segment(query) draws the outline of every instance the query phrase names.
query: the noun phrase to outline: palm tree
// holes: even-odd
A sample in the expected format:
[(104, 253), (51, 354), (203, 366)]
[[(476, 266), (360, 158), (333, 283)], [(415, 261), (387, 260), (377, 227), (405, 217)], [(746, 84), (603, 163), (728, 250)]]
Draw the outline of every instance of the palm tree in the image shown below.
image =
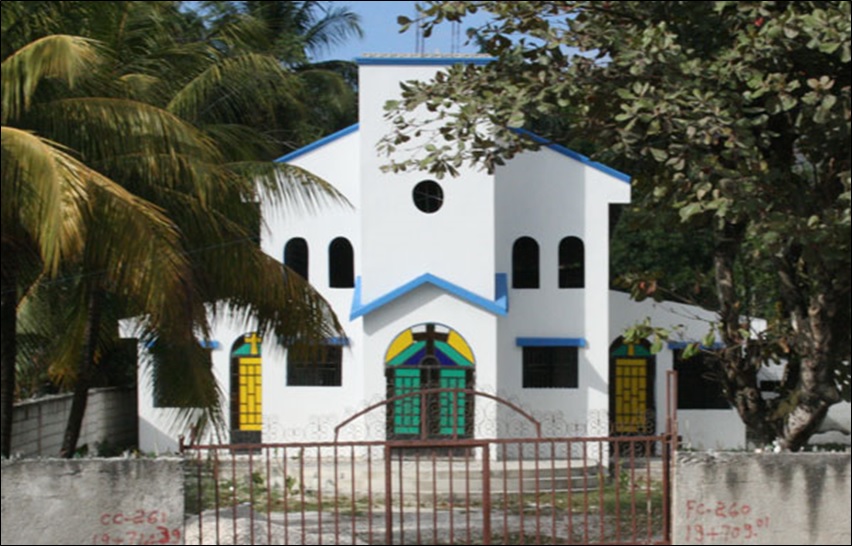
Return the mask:
[[(282, 266), (250, 242), (260, 222), (257, 208), (245, 205), (262, 197), (306, 208), (340, 196), (330, 187), (303, 171), (271, 163), (246, 160), (268, 145), (270, 140), (239, 123), (241, 113), (291, 98), (292, 77), (276, 61), (253, 53), (235, 54), (214, 44), (178, 42), (177, 34), (157, 25), (190, 26), (165, 4), (128, 2), (111, 9), (101, 9), (91, 20), (108, 31), (109, 49), (80, 38), (62, 37), (99, 61), (86, 63), (86, 86), (65, 87), (38, 95), (46, 100), (8, 119), (66, 144), (86, 159), (86, 167), (105, 180), (116, 181), (140, 203), (156, 203), (165, 213), (183, 251), (176, 254), (189, 269), (174, 285), (141, 282), (133, 276), (146, 270), (138, 264), (150, 262), (156, 271), (165, 256), (153, 257), (160, 245), (139, 232), (126, 232), (111, 208), (104, 205), (106, 213), (86, 216), (87, 229), (80, 230), (73, 259), (59, 259), (54, 273), (60, 269), (70, 280), (64, 286), (73, 311), (65, 322), (68, 333), (57, 346), (53, 370), (75, 384), (75, 395), (62, 452), (68, 457), (73, 453), (85, 409), (86, 394), (120, 316), (145, 314), (143, 335), (170, 349), (158, 360), (153, 378), (163, 384), (178, 375), (188, 404), (207, 408), (203, 419), (214, 424), (221, 419), (215, 382), (195, 341), (195, 333), (208, 330), (203, 302), (223, 301), (284, 343), (297, 339), (307, 344), (341, 331), (325, 302), (295, 274), (282, 279)], [(4, 346), (12, 323), (6, 319), (7, 281), (5, 267), (7, 222), (4, 212)], [(22, 81), (22, 75), (7, 71), (4, 59), (4, 126), (7, 117), (7, 82)], [(113, 248), (147, 251), (147, 258), (113, 253)], [(7, 369), (6, 354), (12, 363), (16, 349), (13, 342), (4, 347), (4, 375)], [(6, 131), (4, 127), (4, 207), (6, 200)], [(28, 45), (6, 59), (23, 59)], [(255, 282), (245, 282), (247, 271), (255, 276)]]
[(330, 61), (316, 63), (312, 60), (329, 47), (362, 36), (359, 16), (347, 8), (316, 1), (209, 1), (201, 3), (206, 25), (209, 30), (207, 39), (216, 44), (220, 51), (236, 54), (250, 52), (274, 58), (288, 70), (292, 84), (288, 89), (293, 100), (283, 102), (256, 123), (246, 117), (247, 123), (273, 137), (277, 144), (275, 157), (357, 122), (357, 67), (350, 61)]
[[(179, 234), (174, 225), (157, 207), (131, 194), (112, 180), (72, 155), (72, 150), (33, 131), (32, 122), (65, 113), (85, 111), (104, 125), (147, 120), (151, 112), (122, 112), (123, 116), (110, 114), (108, 106), (96, 101), (84, 103), (85, 99), (61, 98), (60, 87), (70, 91), (77, 80), (94, 69), (101, 58), (95, 44), (82, 38), (60, 35), (43, 37), (17, 50), (2, 60), (2, 236), (2, 312), (3, 334), (2, 371), (2, 453), (9, 454), (16, 351), (16, 311), (21, 295), (41, 277), (55, 277), (72, 264), (79, 263), (85, 252), (96, 252), (85, 244), (93, 235), (94, 219), (121, 227), (120, 237), (115, 230), (109, 237), (124, 239), (97, 251), (111, 257), (99, 273), (109, 282), (130, 289), (143, 305), (157, 316), (164, 301), (162, 289), (173, 290), (188, 282), (191, 271), (179, 245)], [(179, 141), (188, 141), (193, 136), (187, 128), (175, 126), (171, 134)], [(149, 245), (127, 244), (143, 236)], [(132, 269), (122, 264), (139, 264)]]

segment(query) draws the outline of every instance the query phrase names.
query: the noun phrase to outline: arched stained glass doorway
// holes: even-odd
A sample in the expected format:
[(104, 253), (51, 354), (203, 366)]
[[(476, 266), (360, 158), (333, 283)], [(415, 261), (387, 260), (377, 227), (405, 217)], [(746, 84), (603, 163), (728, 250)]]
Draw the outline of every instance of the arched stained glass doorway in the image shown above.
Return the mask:
[(656, 409), (654, 392), (655, 380), (655, 358), (651, 352), (649, 343), (645, 341), (635, 344), (626, 343), (620, 336), (611, 346), (609, 383), (610, 387), (610, 423), (613, 435), (654, 435), (656, 427)]
[[(398, 334), (386, 351), (385, 360), (388, 398), (429, 389), (442, 388), (474, 389), (475, 358), (470, 347), (461, 335), (444, 325), (429, 323), (414, 326)], [(468, 394), (449, 392), (441, 392), (402, 398), (389, 405), (387, 419), (387, 439), (418, 439), (471, 438), (473, 434), (473, 397)]]
[(261, 348), (262, 338), (255, 331), (239, 337), (233, 344), (231, 354), (230, 379), (231, 387), (230, 391), (231, 443), (260, 443), (262, 426), (262, 367)]

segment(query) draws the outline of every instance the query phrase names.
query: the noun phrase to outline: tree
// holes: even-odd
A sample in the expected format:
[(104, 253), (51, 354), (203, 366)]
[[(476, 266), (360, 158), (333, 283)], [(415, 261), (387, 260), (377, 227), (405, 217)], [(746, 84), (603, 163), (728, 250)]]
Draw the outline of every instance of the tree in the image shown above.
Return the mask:
[[(86, 404), (86, 394), (121, 317), (144, 316), (141, 335), (170, 350), (157, 361), (153, 380), (181, 384), (182, 405), (206, 408), (204, 419), (215, 425), (220, 421), (216, 383), (195, 338), (209, 329), (205, 303), (221, 302), (281, 343), (315, 344), (341, 330), (324, 300), (296, 275), (283, 276), (282, 264), (261, 252), (256, 243), (261, 221), (255, 202), (260, 198), (302, 209), (341, 198), (330, 186), (299, 169), (255, 159), (258, 149), (270, 146), (269, 139), (238, 123), (240, 113), (277, 104), (288, 95), (292, 78), (274, 59), (243, 52), (221, 51), (209, 43), (181, 42), (186, 36), (175, 29), (194, 28), (168, 3), (130, 2), (106, 6), (101, 3), (76, 2), (75, 18), (89, 9), (80, 30), (97, 35), (102, 41), (50, 34), (33, 42), (78, 45), (77, 49), (37, 49), (29, 44), (14, 50), (14, 41), (4, 43), (3, 108), (4, 374), (15, 356), (14, 304), (7, 307), (6, 296), (30, 285), (7, 290), (7, 245), (19, 222), (16, 200), (6, 197), (32, 169), (13, 167), (27, 159), (26, 150), (7, 141), (7, 122), (49, 136), (86, 160), (74, 165), (99, 181), (107, 181), (135, 204), (156, 210), (172, 237), (174, 256), (156, 238), (157, 228), (140, 229), (122, 217), (114, 204), (99, 198), (89, 205), (70, 253), (55, 259), (47, 270), (44, 259), (33, 261), (35, 271), (44, 270), (63, 279), (62, 296), (70, 312), (60, 323), (67, 327), (53, 347), (52, 373), (65, 378), (76, 391), (61, 453), (73, 455)], [(4, 25), (26, 39), (69, 24), (60, 12), (65, 3), (46, 3), (9, 18), (4, 4)], [(76, 80), (52, 68), (65, 62), (76, 66), (77, 87), (51, 85), (50, 76), (63, 78), (68, 85)], [(149, 274), (179, 265), (185, 274), (168, 283)], [(9, 287), (19, 279), (22, 268), (10, 265)], [(33, 298), (49, 289), (43, 282), (29, 294)], [(12, 99), (21, 87), (30, 93), (16, 103)], [(6, 387), (15, 388), (3, 375), (5, 424)], [(27, 181), (38, 183), (45, 177), (37, 171)], [(45, 81), (26, 79), (27, 74), (43, 74)], [(19, 246), (27, 249), (33, 236), (27, 235)], [(51, 234), (42, 239), (55, 245), (58, 238)], [(68, 186), (85, 197), (87, 189)], [(39, 6), (47, 11), (37, 18)]]
[(316, 64), (313, 59), (329, 47), (362, 35), (359, 16), (346, 7), (335, 6), (328, 2), (308, 1), (207, 1), (200, 5), (208, 35), (206, 39), (216, 41), (219, 51), (249, 52), (265, 55), (276, 59), (290, 70), (295, 84), (288, 89), (295, 100), (287, 101), (269, 115), (257, 118), (256, 127), (282, 141), (288, 152), (357, 122), (356, 90), (357, 86), (357, 67), (352, 61), (327, 61)]
[[(98, 55), (92, 43), (80, 38), (59, 35), (46, 37), (30, 43), (3, 60), (2, 159), (2, 212), (3, 376), (3, 455), (9, 454), (16, 351), (16, 314), (21, 295), (42, 277), (56, 277), (70, 264), (78, 261), (86, 250), (86, 239), (92, 235), (94, 219), (122, 226), (124, 241), (110, 249), (112, 260), (101, 273), (110, 282), (134, 287), (137, 295), (152, 312), (159, 312), (158, 301), (164, 296), (153, 287), (177, 291), (190, 274), (188, 264), (182, 255), (175, 226), (154, 206), (133, 196), (113, 181), (73, 157), (60, 145), (26, 130), (23, 119), (39, 115), (36, 95), (45, 80), (52, 79), (70, 85), (93, 66)], [(126, 241), (145, 236), (151, 245), (127, 245)], [(144, 264), (132, 270), (121, 266), (125, 263)], [(156, 245), (158, 258), (151, 252)]]
[[(416, 23), (401, 18), (402, 25), (420, 24), (427, 33), (434, 25), (463, 19), (466, 14), (485, 9), (495, 18), (478, 32), (496, 60), (485, 66), (457, 65), (427, 84), (406, 83), (401, 102), (388, 105), (396, 129), (380, 145), (384, 151), (399, 154), (414, 131), (430, 131), (429, 121), (439, 120), (432, 145), (415, 158), (391, 162), (389, 169), (427, 168), (439, 175), (452, 174), (463, 161), (494, 169), (517, 153), (537, 146), (509, 129), (527, 124), (553, 130), (544, 136), (560, 143), (583, 142), (592, 146), (596, 158), (633, 174), (636, 201), (648, 210), (674, 207), (683, 222), (668, 229), (702, 229), (712, 237), (711, 261), (719, 313), (716, 328), (726, 347), (719, 352), (725, 393), (753, 435), (762, 441), (778, 440), (784, 449), (801, 449), (831, 406), (849, 391), (850, 321), (850, 8), (849, 2), (663, 2), (429, 2)], [(786, 374), (776, 399), (764, 400), (758, 388), (757, 371), (772, 360), (786, 360)], [(755, 302), (772, 310), (765, 332), (749, 332), (747, 319)], [(433, 119), (415, 123), (410, 111), (425, 103)], [(573, 124), (537, 123), (540, 119), (569, 116)]]

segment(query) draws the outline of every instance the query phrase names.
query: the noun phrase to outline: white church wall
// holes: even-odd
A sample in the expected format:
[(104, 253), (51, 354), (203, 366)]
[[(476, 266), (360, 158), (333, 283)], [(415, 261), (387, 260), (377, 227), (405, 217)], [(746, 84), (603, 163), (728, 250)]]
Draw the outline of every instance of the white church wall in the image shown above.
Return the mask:
[[(672, 340), (688, 342), (701, 340), (708, 333), (711, 323), (718, 317), (715, 313), (698, 307), (671, 302), (656, 302), (650, 299), (640, 302), (630, 301), (629, 294), (611, 291), (609, 295), (611, 315), (611, 344), (630, 326), (649, 318), (652, 325), (672, 330)], [(701, 449), (721, 449), (744, 448), (746, 444), (746, 430), (735, 409), (678, 410), (679, 431), (685, 445)], [(674, 368), (672, 348), (666, 347), (656, 355), (656, 384), (657, 430), (665, 430), (666, 390), (666, 372)]]
[[(360, 194), (357, 167), (359, 160), (359, 140), (358, 131), (353, 130), (319, 148), (299, 155), (288, 163), (305, 169), (329, 183), (347, 199), (349, 204), (343, 202), (321, 203), (313, 210), (282, 208), (272, 203), (264, 204), (263, 217), (269, 228), (262, 232), (261, 248), (265, 252), (283, 263), (285, 244), (294, 237), (304, 238), (308, 244), (308, 281), (326, 298), (342, 322), (346, 322), (352, 300), (353, 288), (329, 288), (329, 245), (336, 237), (345, 237), (353, 247), (355, 275), (359, 274), (361, 267), (360, 216), (359, 212)], [(347, 330), (347, 335), (355, 336), (357, 332)]]
[[(362, 295), (365, 302), (371, 301), (425, 273), (430, 273), (485, 297), (493, 298), (494, 291), (493, 204), (494, 200), (492, 178), (486, 173), (465, 168), (459, 177), (439, 180), (424, 172), (386, 173), (380, 169), (390, 160), (376, 152), (376, 143), (390, 131), (391, 126), (384, 118), (384, 105), (387, 100), (399, 98), (401, 81), (431, 78), (440, 67), (417, 63), (410, 65), (361, 65), (359, 75), (361, 151), (362, 208), (362, 238), (363, 244)], [(416, 184), (427, 179), (436, 181), (443, 189), (443, 205), (434, 213), (424, 213), (415, 206), (411, 192)], [(411, 142), (413, 148), (423, 143)]]
[[(608, 316), (608, 211), (610, 202), (627, 202), (630, 192), (629, 185), (552, 150), (544, 149), (520, 155), (496, 172), (496, 269), (509, 273), (510, 307), (508, 316), (500, 319), (500, 391), (527, 407), (534, 407), (543, 418), (547, 433), (559, 434), (583, 424), (589, 433), (605, 434), (608, 408), (607, 386), (609, 333)], [(587, 345), (578, 349), (579, 365), (578, 389), (522, 389), (522, 348), (515, 345), (517, 337), (583, 338)], [(538, 242), (540, 257), (540, 286), (536, 289), (512, 289), (512, 245), (521, 236), (530, 236)], [(585, 259), (585, 288), (558, 288), (559, 242), (569, 235), (583, 240)]]
[(287, 351), (264, 342), (264, 442), (307, 441), (332, 441), (334, 427), (350, 413), (359, 410), (363, 404), (363, 362), (360, 356), (362, 338), (360, 326), (349, 321), (354, 288), (333, 288), (329, 286), (329, 245), (336, 237), (345, 237), (353, 247), (354, 275), (360, 275), (362, 261), (360, 201), (361, 195), (358, 168), (360, 160), (360, 131), (353, 127), (330, 137), (325, 144), (297, 154), (292, 159), (284, 158), (287, 163), (301, 167), (328, 182), (345, 197), (348, 202), (320, 205), (315, 211), (293, 211), (284, 215), (271, 210), (267, 214), (271, 228), (263, 244), (264, 251), (282, 261), (285, 244), (293, 237), (302, 237), (308, 242), (308, 280), (331, 305), (345, 331), (348, 343), (343, 349), (340, 386), (287, 386)]

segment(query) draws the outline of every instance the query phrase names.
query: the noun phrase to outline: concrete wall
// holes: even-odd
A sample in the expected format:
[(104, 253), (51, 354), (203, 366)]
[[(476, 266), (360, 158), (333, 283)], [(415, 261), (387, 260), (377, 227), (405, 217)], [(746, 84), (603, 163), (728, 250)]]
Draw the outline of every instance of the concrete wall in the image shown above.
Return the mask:
[(181, 460), (82, 459), (78, 460), (23, 460), (2, 462), (2, 544), (182, 544), (184, 502)]
[(848, 453), (808, 454), (757, 454), (741, 453), (707, 454), (680, 453), (675, 467), (674, 516), (674, 544), (850, 544), (852, 533), (850, 522), (852, 482), (850, 475), (852, 457)]
[[(22, 456), (55, 456), (59, 453), (71, 406), (72, 393), (41, 398), (16, 404), (13, 417), (12, 453)], [(97, 454), (98, 443), (107, 441), (113, 446), (129, 446), (137, 444), (137, 413), (135, 389), (104, 388), (90, 390), (86, 413), (83, 422), (78, 446), (88, 445), (89, 453)]]

